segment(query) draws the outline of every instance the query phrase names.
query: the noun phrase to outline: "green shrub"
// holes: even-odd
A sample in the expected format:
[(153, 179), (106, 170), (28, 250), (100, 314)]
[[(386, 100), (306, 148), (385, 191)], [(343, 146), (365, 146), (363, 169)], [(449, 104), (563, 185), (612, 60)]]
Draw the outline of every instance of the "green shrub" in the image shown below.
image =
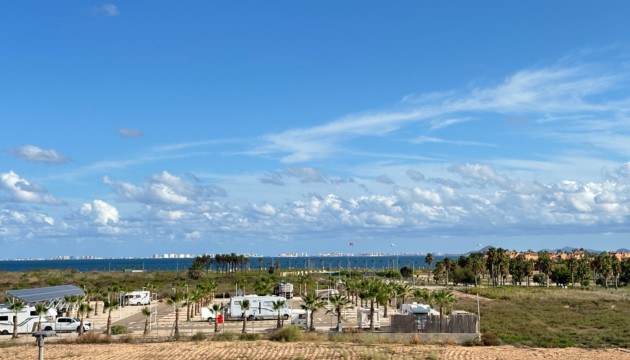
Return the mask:
[(76, 338), (75, 343), (80, 344), (99, 344), (110, 343), (111, 341), (106, 337), (100, 334), (93, 332), (87, 332), (83, 334), (83, 335)]
[(258, 334), (246, 333), (239, 335), (239, 340), (246, 341), (254, 341), (259, 339), (259, 338)]
[(481, 341), (484, 346), (497, 346), (501, 345), (501, 342), (499, 338), (493, 333), (483, 333), (481, 336)]
[(276, 330), (270, 337), (270, 340), (274, 341), (278, 341), (293, 342), (301, 340), (302, 332), (298, 327), (290, 326)]
[(191, 340), (196, 341), (203, 341), (207, 339), (207, 335), (203, 332), (202, 331), (198, 331), (198, 332), (194, 334), (191, 338)]
[(214, 340), (217, 341), (232, 341), (237, 338), (237, 334), (235, 332), (227, 331), (225, 332), (219, 333), (214, 336)]
[(112, 335), (117, 335), (126, 334), (128, 333), (128, 329), (125, 326), (121, 325), (115, 325), (111, 327), (111, 331)]

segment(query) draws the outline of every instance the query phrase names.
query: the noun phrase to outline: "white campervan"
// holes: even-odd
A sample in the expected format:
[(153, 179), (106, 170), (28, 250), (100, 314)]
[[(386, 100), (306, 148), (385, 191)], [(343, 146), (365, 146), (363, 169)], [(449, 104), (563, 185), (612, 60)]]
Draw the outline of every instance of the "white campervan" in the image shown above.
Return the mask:
[[(291, 309), (289, 308), (287, 299), (279, 296), (267, 296), (248, 295), (244, 296), (238, 296), (232, 297), (227, 305), (227, 314), (230, 319), (242, 319), (245, 315), (249, 320), (262, 319), (274, 319), (278, 317), (278, 311), (273, 309), (273, 302), (284, 301), (284, 305), (280, 310), (280, 316), (286, 320), (291, 317)], [(241, 305), (244, 300), (249, 300), (249, 309), (245, 312), (242, 310)]]
[[(40, 318), (35, 311), (35, 306), (25, 306), (22, 310), (17, 312), (17, 320), (18, 328), (17, 326), (18, 333), (28, 333), (35, 330)], [(9, 309), (10, 304), (0, 304), (0, 334), (5, 335), (11, 334), (13, 331), (13, 318), (16, 314), (14, 310)], [(48, 309), (45, 315), (42, 316), (42, 322), (54, 320), (57, 315), (56, 309)]]
[(134, 291), (126, 293), (124, 297), (127, 305), (149, 305), (151, 301), (151, 295), (150, 291)]

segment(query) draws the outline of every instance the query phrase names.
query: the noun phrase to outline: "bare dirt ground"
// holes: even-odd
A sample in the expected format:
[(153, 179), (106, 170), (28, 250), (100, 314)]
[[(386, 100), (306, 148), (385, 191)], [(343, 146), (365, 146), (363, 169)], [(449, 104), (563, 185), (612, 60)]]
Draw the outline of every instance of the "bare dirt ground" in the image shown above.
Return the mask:
[[(272, 359), (276, 360), (315, 359), (416, 359), (508, 359), (512, 360), (551, 359), (561, 359), (565, 360), (576, 359), (630, 359), (630, 352), (625, 349), (600, 349), (594, 350), (570, 348), (564, 349), (518, 348), (509, 346), (489, 347), (468, 347), (449, 345), (416, 345), (412, 346), (396, 345), (360, 345), (351, 343), (321, 342), (280, 343), (267, 341), (246, 342), (242, 341), (226, 342), (173, 342), (142, 344), (116, 344), (94, 345), (62, 344), (45, 344), (45, 359), (86, 359), (94, 360), (117, 359), (133, 360), (148, 359)], [(37, 359), (38, 348), (33, 344), (3, 348), (0, 352), (0, 359)]]

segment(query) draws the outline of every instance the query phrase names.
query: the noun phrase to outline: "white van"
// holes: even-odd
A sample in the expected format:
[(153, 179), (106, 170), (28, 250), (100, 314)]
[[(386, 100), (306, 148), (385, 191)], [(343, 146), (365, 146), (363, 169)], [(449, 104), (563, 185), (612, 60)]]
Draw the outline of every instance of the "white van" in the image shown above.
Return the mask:
[(127, 305), (149, 305), (151, 301), (151, 295), (150, 291), (133, 291), (125, 294), (124, 298)]

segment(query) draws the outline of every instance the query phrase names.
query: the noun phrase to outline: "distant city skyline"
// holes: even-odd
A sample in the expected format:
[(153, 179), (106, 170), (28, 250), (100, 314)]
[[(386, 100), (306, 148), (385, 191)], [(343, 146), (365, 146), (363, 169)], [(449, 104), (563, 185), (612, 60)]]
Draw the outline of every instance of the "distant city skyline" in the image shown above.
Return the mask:
[(0, 125), (0, 245), (5, 258), (68, 256), (122, 257), (158, 253), (414, 253), (461, 253), (489, 246), (518, 250), (570, 247), (612, 250), (628, 247), (630, 230), (630, 48), (627, 25), (630, 3), (517, 2), (315, 2), (297, 1), (259, 2), (73, 2), (9, 3), (0, 16)]

